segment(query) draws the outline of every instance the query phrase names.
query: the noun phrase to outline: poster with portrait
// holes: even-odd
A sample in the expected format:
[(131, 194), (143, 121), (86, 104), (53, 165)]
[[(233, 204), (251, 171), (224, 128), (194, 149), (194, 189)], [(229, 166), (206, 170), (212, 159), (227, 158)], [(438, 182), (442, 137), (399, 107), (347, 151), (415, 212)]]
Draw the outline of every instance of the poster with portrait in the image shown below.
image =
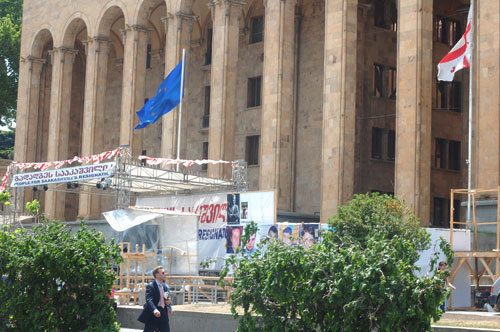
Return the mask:
[(233, 254), (236, 252), (236, 248), (240, 247), (241, 245), (241, 236), (243, 232), (243, 226), (227, 226), (226, 229), (226, 253), (229, 254)]
[(229, 247), (229, 251), (233, 251), (226, 233), (226, 226), (243, 226), (251, 221), (255, 222), (260, 226), (274, 224), (276, 219), (275, 196), (275, 190), (271, 191), (261, 191), (238, 193), (225, 192), (221, 193), (209, 193), (193, 195), (177, 195), (155, 196), (150, 197), (144, 196), (137, 197), (136, 206), (162, 208), (182, 212), (187, 212), (199, 215), (198, 230), (198, 261), (202, 262), (215, 258), (216, 260), (210, 264), (207, 270), (221, 270), (224, 262), (220, 257), (232, 254), (227, 252)]
[(299, 244), (306, 248), (308, 248), (318, 242), (319, 236), (319, 224), (303, 224), (300, 226), (299, 239)]
[(240, 223), (240, 194), (236, 193), (234, 194), (227, 194), (227, 224), (230, 225), (239, 225)]
[(260, 233), (258, 232), (252, 234), (251, 233), (248, 241), (243, 249), (243, 253), (247, 255), (250, 255), (258, 251), (259, 250), (258, 245), (260, 237)]
[(298, 236), (299, 232), (300, 224), (293, 224), (285, 223), (279, 225), (279, 239), (284, 243), (290, 245), (297, 245), (298, 243)]
[(247, 201), (243, 201), (239, 204), (241, 204), (241, 213), (240, 217), (241, 221), (248, 221), (248, 217), (249, 215), (248, 210), (249, 202)]
[(278, 239), (278, 233), (279, 235), (278, 229), (278, 225), (272, 224), (269, 224), (265, 225), (259, 225), (259, 229), (260, 237), (259, 235), (260, 242), (264, 241), (267, 238)]
[(275, 200), (274, 191), (265, 191), (261, 192), (245, 192), (239, 194), (240, 210), (240, 222), (243, 223), (253, 221), (259, 224), (259, 225), (274, 224), (276, 212), (275, 209)]

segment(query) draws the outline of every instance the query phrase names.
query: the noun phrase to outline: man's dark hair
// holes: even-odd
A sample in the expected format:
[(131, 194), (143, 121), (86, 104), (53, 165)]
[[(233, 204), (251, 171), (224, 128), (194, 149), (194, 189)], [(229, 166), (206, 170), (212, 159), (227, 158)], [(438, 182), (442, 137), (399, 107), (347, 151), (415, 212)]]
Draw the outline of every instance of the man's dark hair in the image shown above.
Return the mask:
[(158, 271), (165, 268), (162, 266), (158, 266), (154, 268), (153, 271), (153, 277), (157, 278), (156, 277), (156, 275), (160, 272)]
[(283, 233), (293, 234), (292, 233), (292, 227), (291, 229), (288, 225), (283, 231)]
[(304, 226), (301, 232), (301, 237), (303, 237), (305, 233), (309, 233), (310, 234), (314, 237), (314, 229), (310, 226)]

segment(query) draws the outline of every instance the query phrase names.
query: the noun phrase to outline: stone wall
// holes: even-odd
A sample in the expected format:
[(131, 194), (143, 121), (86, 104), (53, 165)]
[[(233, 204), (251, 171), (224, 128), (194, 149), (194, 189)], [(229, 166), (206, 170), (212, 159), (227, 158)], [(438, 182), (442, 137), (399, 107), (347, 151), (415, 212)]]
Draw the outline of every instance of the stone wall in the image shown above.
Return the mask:
[[(67, 154), (93, 154), (127, 144), (133, 147), (135, 158), (145, 150), (148, 156), (171, 157), (176, 155), (176, 109), (143, 131), (132, 131), (136, 112), (152, 96), (164, 76), (178, 63), (183, 46), (188, 49), (186, 85), (182, 124), (181, 159), (202, 159), (204, 142), (209, 142), (210, 156), (235, 160), (246, 158), (246, 136), (261, 135), (259, 163), (248, 168), (249, 190), (277, 189), (280, 210), (309, 214), (323, 212), (322, 221), (354, 193), (377, 191), (396, 194), (407, 200), (426, 225), (432, 224), (433, 197), (448, 198), (450, 188), (466, 187), (468, 69), (458, 73), (455, 80), (462, 82), (462, 112), (436, 109), (436, 64), (451, 47), (435, 41), (433, 21), (439, 15), (456, 18), (464, 28), (468, 4), (467, 0), (406, 2), (397, 23), (405, 32), (375, 27), (375, 0), (350, 1), (319, 0), (275, 3), (258, 0), (224, 2), (224, 8), (210, 1), (135, 0), (111, 1), (97, 5), (89, 1), (25, 0), (22, 35), (16, 159), (22, 161), (60, 160), (67, 157), (55, 147), (67, 143)], [(479, 23), (476, 57), (483, 66), (477, 73), (475, 108), (475, 130), (473, 154), (475, 184), (494, 185), (500, 177), (498, 162), (498, 83), (498, 45), (493, 42), (498, 34), (498, 15), (493, 15), (499, 4), (492, 0), (484, 0), (477, 8)], [(37, 198), (51, 207), (61, 200), (66, 211), (45, 210), (56, 217), (74, 219), (77, 214), (84, 219), (100, 215), (100, 206), (112, 206), (112, 198), (103, 198), (89, 204), (81, 197), (49, 193), (27, 194), (26, 199)], [(448, 170), (435, 167), (435, 137), (461, 142), (461, 170)], [(374, 63), (398, 69), (398, 99), (374, 96)], [(396, 132), (396, 158), (372, 158), (372, 131), (374, 127)], [(250, 43), (251, 18), (267, 14), (270, 29), (262, 42)], [(247, 107), (248, 78), (263, 76), (261, 106)], [(202, 128), (206, 86), (216, 83), (211, 91), (212, 113), (210, 130)], [(67, 141), (57, 129), (66, 104), (70, 105), (70, 132)], [(206, 65), (207, 31), (215, 26), (220, 30), (214, 36), (212, 65)], [(143, 68), (148, 43), (151, 47), (151, 68)], [(209, 169), (208, 175), (228, 176), (228, 169)], [(73, 47), (80, 52), (72, 64), (67, 54)], [(37, 116), (36, 133), (25, 123)], [(381, 143), (387, 157), (387, 134)], [(423, 49), (414, 45), (422, 40), (429, 46)], [(408, 24), (422, 24), (417, 32)], [(221, 103), (222, 95), (227, 97), (228, 105)], [(220, 83), (222, 78), (231, 80), (231, 84)], [(72, 96), (63, 95), (71, 86)], [(420, 122), (413, 120), (422, 115), (426, 117)], [(345, 19), (346, 29), (338, 27)], [(229, 42), (220, 28), (228, 32)], [(231, 21), (224, 23), (226, 13)], [(266, 58), (269, 70), (264, 72)]]

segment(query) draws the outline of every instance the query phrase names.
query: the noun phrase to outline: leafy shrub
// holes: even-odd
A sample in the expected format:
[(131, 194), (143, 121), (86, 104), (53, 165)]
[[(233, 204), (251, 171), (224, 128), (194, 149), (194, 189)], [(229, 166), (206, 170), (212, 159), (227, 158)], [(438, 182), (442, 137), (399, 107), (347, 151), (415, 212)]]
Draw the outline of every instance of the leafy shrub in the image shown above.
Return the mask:
[(116, 274), (111, 270), (111, 263), (121, 261), (118, 247), (114, 243), (106, 244), (102, 234), (88, 229), (84, 226), (74, 234), (70, 235), (70, 229), (56, 220), (34, 228), (32, 232), (18, 229), (12, 232), (7, 228), (0, 230), (0, 273), (4, 280), (0, 284), (0, 330), (31, 331), (118, 331), (119, 327), (115, 320), (115, 314), (109, 294)]
[(0, 204), (10, 205), (10, 195), (9, 191), (5, 190), (6, 191), (0, 192)]
[(36, 199), (30, 202), (26, 202), (26, 210), (31, 213), (31, 214), (36, 215), (39, 213), (40, 209), (40, 202)]
[[(431, 318), (439, 319), (441, 313), (438, 308), (446, 293), (443, 281), (443, 272), (437, 272), (435, 266), (437, 255), (431, 260), (429, 276), (419, 277), (414, 273), (418, 268), (415, 264), (419, 257), (419, 251), (430, 247), (430, 236), (420, 225), (418, 220), (402, 202), (391, 196), (358, 195), (345, 206), (339, 207), (338, 213), (329, 220), (330, 227), (335, 230), (322, 235), (324, 240), (308, 249), (298, 246), (288, 246), (274, 239), (265, 245), (268, 250), (248, 256), (241, 255), (231, 286), (235, 288), (231, 298), (232, 313), (237, 316), (236, 307), (242, 307), (244, 311), (238, 331), (431, 331)], [(442, 240), (441, 246), (450, 261), (453, 255), (447, 243)], [(227, 265), (235, 264), (237, 257), (232, 257), (227, 261)], [(252, 234), (254, 225), (250, 225), (247, 234)]]

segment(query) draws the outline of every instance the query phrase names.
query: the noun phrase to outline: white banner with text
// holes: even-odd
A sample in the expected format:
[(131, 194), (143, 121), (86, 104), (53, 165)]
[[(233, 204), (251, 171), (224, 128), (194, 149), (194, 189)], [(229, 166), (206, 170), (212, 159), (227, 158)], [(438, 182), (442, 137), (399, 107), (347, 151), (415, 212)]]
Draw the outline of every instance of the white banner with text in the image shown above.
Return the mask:
[(260, 225), (275, 223), (275, 198), (274, 191), (263, 191), (261, 192), (229, 193), (222, 193), (182, 196), (137, 197), (136, 207), (151, 207), (168, 209), (173, 211), (193, 213), (199, 216), (198, 229), (198, 246), (199, 262), (209, 259), (218, 259), (207, 268), (217, 270), (222, 268), (223, 260), (218, 258), (227, 256), (227, 238), (226, 225), (236, 227), (243, 226), (251, 221), (255, 222)]
[(91, 179), (104, 178), (111, 176), (116, 166), (116, 162), (109, 162), (100, 164), (72, 167), (68, 168), (51, 170), (28, 173), (18, 174), (14, 175), (12, 180), (11, 187), (19, 187), (34, 186), (57, 183), (86, 181)]

